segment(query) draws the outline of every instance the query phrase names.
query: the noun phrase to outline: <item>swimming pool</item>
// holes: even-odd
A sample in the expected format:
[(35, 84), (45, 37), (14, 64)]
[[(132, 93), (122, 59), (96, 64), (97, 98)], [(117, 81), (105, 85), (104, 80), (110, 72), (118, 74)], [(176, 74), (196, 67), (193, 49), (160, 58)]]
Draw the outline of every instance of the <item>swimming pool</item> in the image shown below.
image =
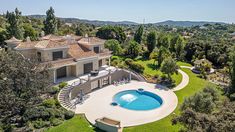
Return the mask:
[(120, 92), (115, 95), (114, 94), (113, 101), (115, 102), (121, 107), (131, 110), (143, 111), (146, 110), (152, 110), (158, 108), (162, 105), (163, 101), (159, 96), (153, 93), (146, 91), (142, 90), (144, 89), (141, 89), (137, 90), (128, 90)]

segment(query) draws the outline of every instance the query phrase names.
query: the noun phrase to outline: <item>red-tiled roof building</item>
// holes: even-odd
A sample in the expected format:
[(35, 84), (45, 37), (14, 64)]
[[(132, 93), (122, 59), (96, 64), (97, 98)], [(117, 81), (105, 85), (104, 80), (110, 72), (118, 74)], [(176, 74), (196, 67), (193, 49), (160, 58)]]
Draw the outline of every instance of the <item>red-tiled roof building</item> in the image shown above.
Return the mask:
[(53, 82), (57, 82), (58, 79), (66, 77), (70, 77), (72, 76), (77, 77), (88, 73), (93, 70), (98, 70), (101, 66), (106, 65), (111, 56), (111, 52), (104, 47), (105, 40), (94, 37), (84, 37), (72, 35), (61, 36), (51, 35), (46, 36), (42, 37), (37, 41), (26, 41), (24, 42), (13, 37), (9, 40), (4, 41), (8, 44), (8, 48), (18, 51), (23, 54), (27, 58), (35, 58), (39, 60), (43, 64), (51, 64), (51, 68), (53, 72)]

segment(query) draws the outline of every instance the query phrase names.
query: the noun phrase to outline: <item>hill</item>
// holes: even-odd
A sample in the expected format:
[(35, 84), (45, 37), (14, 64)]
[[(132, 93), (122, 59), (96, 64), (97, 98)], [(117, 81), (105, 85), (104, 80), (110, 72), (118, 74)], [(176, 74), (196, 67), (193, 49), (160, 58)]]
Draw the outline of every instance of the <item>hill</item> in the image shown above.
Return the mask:
[(221, 24), (225, 24), (227, 23), (219, 22), (215, 22), (201, 21), (177, 21), (167, 20), (169, 21), (160, 22), (153, 24), (157, 26), (162, 25), (174, 26), (185, 27), (198, 26), (202, 26), (206, 24), (214, 24), (218, 23)]
[[(121, 22), (107, 21), (91, 20), (82, 19), (74, 18), (58, 18), (62, 21), (68, 23), (83, 23), (92, 24), (97, 26), (110, 25), (138, 25), (139, 23), (128, 21), (119, 21)], [(214, 24), (218, 23), (221, 24), (225, 24), (227, 23), (219, 22), (215, 22), (199, 21), (175, 21), (170, 20), (161, 22), (156, 23), (152, 23), (156, 26), (165, 25), (172, 26), (185, 27), (198, 26), (202, 26), (206, 24)], [(45, 18), (45, 15), (30, 15), (27, 17), (30, 17), (40, 19)]]

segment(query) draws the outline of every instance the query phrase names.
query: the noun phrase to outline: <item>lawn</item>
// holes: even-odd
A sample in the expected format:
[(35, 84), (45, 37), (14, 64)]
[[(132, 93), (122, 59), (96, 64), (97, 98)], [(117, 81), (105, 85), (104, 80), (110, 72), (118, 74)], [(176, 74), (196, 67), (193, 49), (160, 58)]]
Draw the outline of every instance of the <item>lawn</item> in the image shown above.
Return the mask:
[[(138, 61), (134, 61), (144, 66), (145, 67), (144, 74), (147, 74), (152, 76), (159, 75), (159, 76), (163, 75), (163, 74), (158, 67), (157, 69), (155, 63), (154, 65), (154, 60), (136, 60)], [(172, 74), (172, 78), (175, 82), (175, 85), (178, 85), (182, 80), (182, 75), (180, 74), (174, 74), (173, 76)]]
[(88, 121), (87, 121), (83, 115), (76, 115), (76, 116), (69, 120), (64, 122), (64, 123), (56, 127), (53, 127), (46, 131), (49, 132), (96, 132), (101, 130), (96, 130), (98, 129), (90, 125)]
[[(183, 89), (179, 91), (175, 92), (178, 98), (178, 101), (179, 103), (175, 111), (164, 119), (154, 122), (138, 126), (126, 128), (123, 130), (126, 132), (151, 132), (155, 131), (172, 132), (179, 131), (182, 126), (178, 125), (173, 125), (171, 124), (171, 120), (174, 116), (174, 114), (173, 113), (179, 114), (179, 107), (182, 103), (185, 97), (191, 96), (192, 95), (201, 90), (207, 85), (207, 81), (204, 80), (199, 78), (193, 73), (192, 73), (190, 69), (187, 69), (183, 68), (182, 70), (188, 74), (190, 78), (189, 84)], [(83, 116), (79, 115), (77, 115), (72, 119), (65, 122), (61, 125), (50, 129), (49, 132), (81, 132), (90, 132), (97, 131), (94, 127), (90, 127), (89, 123), (86, 120)], [(184, 65), (182, 62), (180, 65)]]
[(182, 66), (187, 66), (192, 67), (192, 65), (188, 63), (179, 61), (178, 60), (177, 65)]

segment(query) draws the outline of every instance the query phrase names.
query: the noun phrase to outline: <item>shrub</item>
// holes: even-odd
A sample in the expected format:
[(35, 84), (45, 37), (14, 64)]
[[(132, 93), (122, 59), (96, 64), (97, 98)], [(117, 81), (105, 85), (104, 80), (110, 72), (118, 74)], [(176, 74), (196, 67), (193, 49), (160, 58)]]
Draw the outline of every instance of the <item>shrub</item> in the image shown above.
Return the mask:
[[(56, 99), (53, 100), (55, 100), (55, 104), (56, 106), (60, 106), (60, 102)], [(57, 97), (56, 96), (56, 98), (57, 98)]]
[(50, 117), (60, 118), (63, 118), (64, 116), (64, 112), (62, 110), (55, 108), (47, 108), (48, 113), (49, 111)]
[(63, 121), (60, 121), (62, 120), (55, 118), (53, 118), (51, 120), (50, 119), (51, 125), (56, 126), (60, 125), (60, 123), (61, 125)]
[(129, 58), (127, 58), (126, 57), (125, 62), (127, 65), (131, 65), (133, 62), (133, 60)]
[(67, 86), (69, 84), (65, 82), (61, 82), (59, 85), (60, 90), (61, 89)]
[(156, 74), (155, 73), (154, 78), (159, 78), (159, 76), (160, 75)]
[(60, 88), (56, 86), (52, 86), (54, 87), (51, 87), (50, 91), (48, 91), (52, 94), (55, 94), (59, 92)]
[(132, 59), (128, 58), (127, 59), (126, 57), (125, 62), (127, 65), (131, 65), (134, 61)]
[(234, 93), (230, 95), (230, 99), (231, 101), (235, 101), (235, 93)]
[(50, 114), (44, 106), (38, 106), (40, 107), (36, 107), (29, 109), (27, 109), (23, 116), (23, 120), (26, 122), (30, 120), (36, 120), (40, 118), (45, 119), (45, 120), (50, 118), (51, 115)]
[(126, 61), (125, 62), (129, 67), (129, 68), (139, 73), (143, 73), (144, 69), (144, 66), (133, 61), (132, 59), (128, 58), (124, 60)]
[(67, 120), (72, 118), (72, 116), (73, 118), (75, 113), (71, 111), (66, 111), (64, 114), (65, 119)]
[(49, 127), (50, 126), (50, 122), (46, 121), (44, 121), (40, 119), (40, 120), (35, 121), (33, 122), (33, 126), (38, 129), (45, 127)]
[(56, 100), (52, 98), (50, 99), (44, 100), (42, 104), (44, 104), (42, 105), (48, 108), (51, 108), (55, 106), (56, 102)]
[(161, 80), (166, 80), (167, 78), (168, 77), (164, 74), (161, 75)]
[(113, 66), (117, 66), (119, 62), (118, 60), (115, 60), (111, 62), (112, 67)]
[(144, 67), (143, 65), (139, 64), (134, 62), (134, 64), (133, 62), (130, 66), (131, 69), (139, 73), (143, 73), (145, 68)]
[(118, 60), (120, 59), (119, 56), (112, 56), (111, 59), (111, 61)]

